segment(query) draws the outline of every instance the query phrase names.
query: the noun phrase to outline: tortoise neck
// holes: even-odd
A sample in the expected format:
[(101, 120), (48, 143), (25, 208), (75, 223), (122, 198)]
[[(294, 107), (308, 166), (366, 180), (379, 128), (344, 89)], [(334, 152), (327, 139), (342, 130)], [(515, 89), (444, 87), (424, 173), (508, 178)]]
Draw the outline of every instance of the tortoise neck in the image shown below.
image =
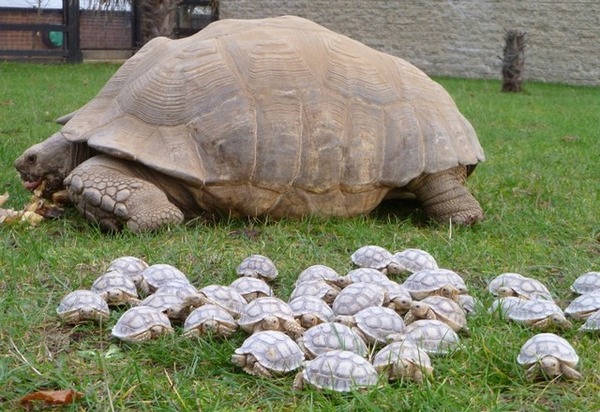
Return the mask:
[(76, 143), (72, 143), (71, 148), (72, 165), (71, 170), (73, 169), (86, 160), (98, 154), (96, 150), (92, 149), (84, 142), (78, 142)]

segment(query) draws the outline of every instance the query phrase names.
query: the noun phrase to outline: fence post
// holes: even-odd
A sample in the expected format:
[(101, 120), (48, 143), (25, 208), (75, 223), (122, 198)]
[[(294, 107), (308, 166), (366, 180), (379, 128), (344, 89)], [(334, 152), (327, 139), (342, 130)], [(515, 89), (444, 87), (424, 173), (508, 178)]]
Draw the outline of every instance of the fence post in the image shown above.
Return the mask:
[(79, 0), (63, 0), (63, 11), (67, 15), (63, 14), (64, 22), (67, 27), (67, 40), (66, 44), (67, 50), (67, 62), (72, 63), (81, 63), (83, 59), (82, 53), (80, 47), (80, 40), (79, 36), (80, 32), (80, 5)]

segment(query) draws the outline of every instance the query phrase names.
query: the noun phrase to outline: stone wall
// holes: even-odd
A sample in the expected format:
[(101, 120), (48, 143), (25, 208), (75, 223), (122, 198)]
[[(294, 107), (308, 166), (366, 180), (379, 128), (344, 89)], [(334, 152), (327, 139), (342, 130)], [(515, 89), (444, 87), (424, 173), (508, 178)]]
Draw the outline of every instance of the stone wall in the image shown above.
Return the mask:
[(600, 85), (600, 0), (346, 0), (220, 0), (220, 18), (259, 18), (289, 14), (308, 18), (333, 30), (342, 33), (382, 51), (404, 58), (431, 75), (479, 78), (501, 78), (500, 67), (505, 30), (517, 30), (526, 32), (525, 67), (525, 79), (585, 85)]

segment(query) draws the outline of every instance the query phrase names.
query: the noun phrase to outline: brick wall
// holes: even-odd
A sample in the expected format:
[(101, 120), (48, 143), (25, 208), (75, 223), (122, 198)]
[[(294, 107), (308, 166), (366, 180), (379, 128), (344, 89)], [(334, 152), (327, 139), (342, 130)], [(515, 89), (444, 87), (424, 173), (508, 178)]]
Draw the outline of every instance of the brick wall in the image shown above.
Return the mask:
[(306, 17), (335, 31), (342, 33), (382, 51), (404, 58), (431, 75), (441, 75), (480, 78), (500, 78), (500, 58), (504, 44), (503, 37), (507, 28), (526, 32), (527, 46), (525, 52), (525, 79), (586, 85), (600, 85), (600, 0), (354, 0), (220, 0), (220, 18), (259, 18), (288, 14)]
[[(35, 10), (19, 9), (0, 9), (0, 21), (5, 23), (18, 24), (26, 23), (39, 24), (45, 23), (62, 24), (62, 16), (60, 11), (45, 11), (39, 14)], [(14, 50), (43, 49), (47, 48), (42, 42), (41, 36), (37, 33), (29, 31), (0, 31), (0, 49)]]
[[(80, 17), (80, 48), (85, 49), (132, 49), (131, 21), (129, 12), (106, 12), (82, 10)], [(13, 24), (26, 23), (43, 23), (62, 24), (62, 10), (45, 10), (39, 14), (35, 10), (27, 9), (0, 9), (0, 21)], [(0, 49), (15, 50), (25, 50), (32, 49), (41, 50), (49, 48), (43, 43), (40, 32), (24, 31), (0, 31)]]
[(110, 12), (88, 11), (82, 11), (80, 23), (80, 41), (82, 49), (132, 49), (132, 39), (131, 14), (128, 12)]

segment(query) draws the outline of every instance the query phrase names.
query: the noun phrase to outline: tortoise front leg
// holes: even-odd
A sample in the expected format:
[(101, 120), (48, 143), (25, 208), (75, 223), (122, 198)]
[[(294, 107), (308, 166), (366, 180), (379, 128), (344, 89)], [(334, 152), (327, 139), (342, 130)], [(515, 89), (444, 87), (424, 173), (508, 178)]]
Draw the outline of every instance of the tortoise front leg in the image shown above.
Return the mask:
[(566, 364), (561, 364), (561, 372), (566, 378), (574, 380), (581, 380), (583, 377), (579, 372), (570, 366)]
[(119, 231), (125, 224), (132, 232), (138, 232), (157, 229), (164, 225), (172, 223), (181, 223), (183, 219), (183, 214), (180, 209), (171, 203), (164, 192), (155, 185), (134, 175), (126, 163), (104, 156), (96, 156), (83, 163), (73, 170), (64, 183), (75, 206), (88, 220), (99, 224), (103, 230)]
[(540, 372), (540, 368), (538, 363), (536, 361), (533, 365), (526, 370), (525, 376), (528, 381), (533, 382), (536, 378)]
[(424, 175), (414, 180), (408, 185), (407, 189), (415, 194), (418, 200), (422, 205), (426, 214), (432, 218), (440, 222), (447, 223), (450, 219), (454, 224), (471, 225), (483, 219), (483, 211), (477, 200), (476, 200), (464, 185), (467, 175), (467, 171), (464, 165), (438, 173)]

